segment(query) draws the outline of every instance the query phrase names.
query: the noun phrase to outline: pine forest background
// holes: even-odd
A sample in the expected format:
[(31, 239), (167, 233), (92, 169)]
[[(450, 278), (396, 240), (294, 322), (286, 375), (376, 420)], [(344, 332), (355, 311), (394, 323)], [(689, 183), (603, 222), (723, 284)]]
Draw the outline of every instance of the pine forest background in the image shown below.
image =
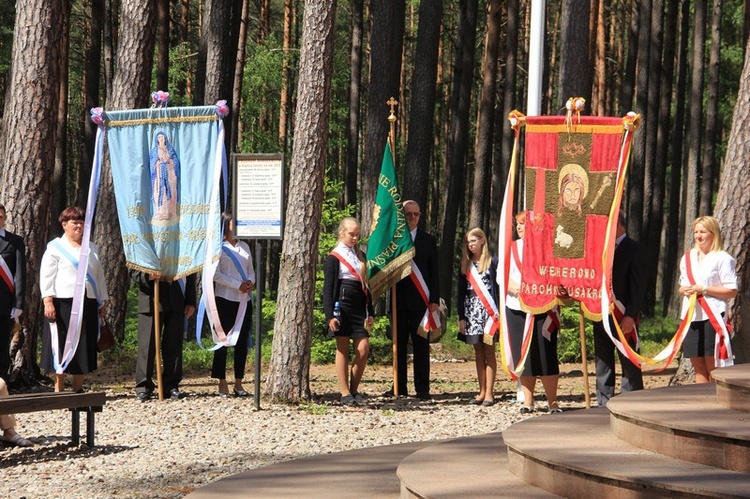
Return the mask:
[[(309, 396), (307, 375), (319, 251), (328, 250), (338, 214), (353, 213), (367, 235), (388, 126), (388, 98), (397, 99), (397, 166), (404, 199), (416, 199), (422, 207), (422, 223), (440, 242), (442, 294), (451, 303), (462, 235), (474, 225), (484, 229), (495, 252), (499, 211), (513, 142), (506, 117), (513, 108), (525, 113), (531, 10), (532, 0), (27, 0), (0, 4), (0, 159), (0, 201), (8, 210), (8, 228), (24, 235), (27, 245), (28, 298), (24, 322), (28, 355), (36, 353), (34, 334), (42, 324), (36, 277), (45, 242), (61, 232), (56, 216), (67, 205), (85, 206), (96, 129), (89, 119), (89, 108), (119, 109), (149, 107), (151, 90), (168, 90), (172, 106), (212, 104), (226, 98), (232, 111), (227, 119), (227, 151), (242, 153), (284, 153), (288, 172), (284, 242), (264, 242), (265, 297), (277, 301), (274, 341), (266, 391), (279, 399)], [(622, 116), (632, 109), (645, 117), (634, 143), (625, 200), (631, 237), (647, 245), (649, 273), (647, 315), (677, 315), (680, 305), (675, 292), (679, 257), (692, 243), (692, 219), (712, 213), (721, 221), (730, 254), (736, 257), (741, 289), (733, 308), (738, 335), (735, 347), (739, 362), (750, 359), (750, 342), (743, 337), (747, 300), (750, 179), (746, 166), (750, 157), (750, 73), (746, 48), (750, 26), (750, 0), (547, 0), (541, 114), (561, 114), (569, 96), (586, 98), (588, 115)], [(104, 169), (93, 239), (98, 242), (113, 297), (110, 321), (121, 338), (128, 286), (108, 164)]]

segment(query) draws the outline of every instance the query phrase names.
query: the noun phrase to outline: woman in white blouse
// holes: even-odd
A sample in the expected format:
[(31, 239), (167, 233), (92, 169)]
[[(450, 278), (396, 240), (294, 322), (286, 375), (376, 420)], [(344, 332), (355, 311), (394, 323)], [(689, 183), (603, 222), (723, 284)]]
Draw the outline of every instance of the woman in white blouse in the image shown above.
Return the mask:
[[(248, 342), (252, 320), (252, 308), (247, 295), (253, 291), (255, 283), (255, 275), (251, 253), (247, 244), (234, 238), (233, 231), (233, 217), (231, 212), (226, 211), (222, 215), (224, 237), (220, 259), (214, 278), (214, 286), (217, 308), (222, 328), (227, 335), (235, 323), (241, 323), (239, 335), (234, 350), (234, 383), (233, 394), (238, 397), (246, 397), (250, 394), (242, 386), (248, 350)], [(211, 377), (219, 380), (219, 393), (221, 397), (227, 397), (229, 392), (226, 374), (227, 347), (223, 346), (214, 351)], [(244, 317), (237, 317), (244, 294), (248, 300)]]
[[(68, 207), (61, 214), (59, 218), (64, 234), (48, 244), (42, 259), (40, 270), (40, 289), (44, 306), (44, 314), (47, 319), (43, 330), (42, 349), (42, 368), (47, 372), (55, 372), (55, 356), (58, 364), (66, 365), (63, 374), (55, 374), (55, 391), (64, 391), (65, 373), (73, 376), (72, 388), (74, 392), (83, 392), (84, 375), (95, 370), (97, 366), (97, 343), (99, 327), (99, 317), (105, 314), (108, 295), (104, 274), (98, 255), (98, 248), (94, 243), (90, 243), (83, 310), (81, 321), (80, 336), (72, 345), (74, 353), (67, 364), (71, 348), (66, 346), (77, 275), (77, 267), (81, 252), (85, 214), (80, 207)], [(57, 356), (51, 343), (55, 338), (57, 342)], [(71, 338), (75, 339), (75, 326), (71, 332)]]
[(724, 321), (727, 308), (727, 301), (737, 296), (737, 282), (734, 259), (723, 250), (723, 241), (719, 225), (715, 218), (708, 216), (701, 216), (693, 222), (694, 247), (683, 256), (680, 263), (680, 283), (679, 292), (683, 297), (682, 318), (688, 313), (689, 299), (694, 293), (698, 295), (690, 327), (683, 342), (683, 355), (691, 360), (695, 370), (695, 383), (706, 383), (711, 381), (711, 373), (716, 367), (714, 352), (715, 352), (717, 332), (709, 319), (712, 313), (718, 321)]

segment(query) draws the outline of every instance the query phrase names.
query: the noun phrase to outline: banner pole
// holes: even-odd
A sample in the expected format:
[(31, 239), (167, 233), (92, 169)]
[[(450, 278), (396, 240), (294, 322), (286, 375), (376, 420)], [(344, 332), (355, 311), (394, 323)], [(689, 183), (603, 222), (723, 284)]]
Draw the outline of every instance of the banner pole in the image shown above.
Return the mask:
[(391, 321), (392, 339), (393, 343), (392, 347), (393, 363), (393, 391), (395, 398), (400, 395), (398, 387), (398, 343), (397, 310), (396, 290), (396, 286), (394, 283), (391, 287)]
[(582, 361), (582, 368), (584, 387), (584, 391), (585, 405), (587, 409), (591, 408), (591, 403), (589, 389), (587, 353), (585, 338), (584, 316), (582, 308), (579, 302), (579, 323), (580, 337)]
[(164, 395), (161, 362), (161, 352), (160, 329), (161, 325), (160, 310), (160, 280), (158, 279), (154, 281), (154, 290), (153, 323), (154, 331), (155, 353), (155, 368), (157, 375), (157, 386), (159, 401), (164, 401)]

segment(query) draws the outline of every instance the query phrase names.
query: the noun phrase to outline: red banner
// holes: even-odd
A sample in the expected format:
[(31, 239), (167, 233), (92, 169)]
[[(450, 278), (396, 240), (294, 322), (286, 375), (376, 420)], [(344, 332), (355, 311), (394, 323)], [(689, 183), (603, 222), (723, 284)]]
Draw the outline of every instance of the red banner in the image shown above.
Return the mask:
[(523, 276), (520, 299), (525, 311), (536, 314), (545, 312), (558, 304), (558, 288), (563, 285), (571, 298), (580, 301), (586, 316), (594, 320), (601, 320), (601, 294), (603, 273), (610, 271), (603, 268), (603, 256), (609, 218), (618, 182), (618, 166), (627, 152), (623, 150), (623, 118), (575, 117), (568, 122), (564, 116), (526, 117), (525, 162), (527, 221), (524, 239)]

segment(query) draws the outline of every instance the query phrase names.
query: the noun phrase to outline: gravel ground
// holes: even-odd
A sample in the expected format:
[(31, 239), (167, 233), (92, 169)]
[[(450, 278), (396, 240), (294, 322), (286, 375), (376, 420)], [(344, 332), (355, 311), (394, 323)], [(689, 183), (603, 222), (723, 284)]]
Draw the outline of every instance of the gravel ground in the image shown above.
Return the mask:
[[(181, 389), (189, 395), (184, 400), (141, 403), (135, 398), (130, 377), (113, 377), (113, 369), (101, 369), (87, 380), (92, 390), (106, 390), (109, 399), (102, 413), (96, 415), (96, 448), (70, 446), (70, 415), (66, 410), (50, 411), (18, 415), (18, 431), (25, 436), (38, 439), (39, 445), (32, 448), (6, 448), (0, 451), (0, 465), (4, 478), (0, 487), (0, 496), (9, 498), (104, 497), (164, 498), (181, 497), (204, 484), (257, 467), (287, 460), (366, 447), (467, 436), (499, 431), (528, 416), (520, 416), (515, 400), (515, 385), (501, 375), (497, 388), (498, 403), (491, 407), (467, 406), (466, 401), (476, 393), (474, 362), (435, 362), (432, 369), (433, 404), (419, 403), (415, 398), (389, 399), (379, 396), (390, 387), (391, 368), (367, 366), (362, 391), (368, 395), (365, 406), (343, 407), (338, 404), (333, 366), (312, 366), (311, 387), (314, 393), (312, 403), (296, 406), (274, 405), (262, 400), (260, 411), (255, 410), (253, 399), (218, 398), (216, 384), (203, 373), (187, 373)], [(564, 410), (584, 407), (581, 366), (561, 366), (560, 400)], [(646, 387), (666, 386), (668, 375), (646, 376)], [(252, 393), (252, 375), (244, 387)], [(547, 407), (541, 396), (536, 407)]]

